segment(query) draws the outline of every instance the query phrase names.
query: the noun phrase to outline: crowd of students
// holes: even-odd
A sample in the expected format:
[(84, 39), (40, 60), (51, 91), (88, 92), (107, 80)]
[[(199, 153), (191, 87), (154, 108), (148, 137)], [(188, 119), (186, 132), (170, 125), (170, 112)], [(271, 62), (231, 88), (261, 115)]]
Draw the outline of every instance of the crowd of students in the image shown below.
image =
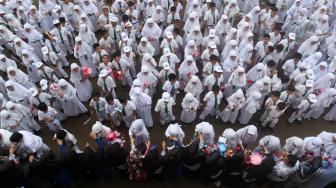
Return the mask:
[[(336, 156), (336, 134), (324, 132), (316, 136), (303, 139), (296, 137), (287, 138), (285, 146), (281, 150), (279, 138), (270, 135), (261, 139), (257, 148), (251, 148), (257, 137), (257, 128), (250, 124), (257, 111), (261, 111), (260, 126), (275, 129), (283, 113), (290, 113), (287, 124), (294, 125), (305, 120), (322, 118), (327, 121), (336, 121), (335, 87), (336, 55), (336, 2), (332, 0), (270, 0), (260, 2), (256, 0), (191, 0), (184, 2), (177, 0), (114, 0), (106, 2), (102, 0), (40, 0), (36, 6), (31, 0), (0, 0), (0, 111), (0, 141), (3, 154), (1, 181), (18, 186), (51, 186), (55, 184), (66, 186), (82, 177), (90, 176), (101, 177), (109, 176), (112, 169), (128, 174), (130, 180), (161, 179), (163, 174), (178, 176), (192, 172), (198, 172), (206, 179), (214, 181), (218, 185), (228, 176), (237, 176), (248, 182), (267, 178), (274, 182), (285, 181), (287, 187), (310, 186), (321, 187), (334, 180), (335, 170), (332, 163)], [(99, 149), (95, 151), (89, 145), (83, 149), (76, 146), (77, 139), (61, 125), (69, 117), (77, 117), (88, 112), (99, 121), (93, 125), (90, 135), (97, 143)], [(151, 142), (147, 128), (154, 126), (153, 113), (159, 113), (161, 125), (167, 125), (166, 135), (169, 142), (163, 145), (162, 152)], [(237, 131), (226, 129), (216, 144), (212, 125), (204, 121), (210, 117), (220, 119), (224, 123), (249, 125)], [(54, 133), (62, 155), (61, 159), (56, 158), (38, 135), (42, 125)], [(177, 122), (181, 124), (196, 125), (195, 135), (191, 144), (183, 143), (184, 133)], [(124, 145), (126, 139), (117, 132), (122, 125), (129, 129), (131, 151)], [(42, 173), (45, 167), (53, 169), (53, 173), (49, 175)], [(21, 181), (8, 181), (18, 177)], [(181, 98), (181, 105), (175, 102)]]

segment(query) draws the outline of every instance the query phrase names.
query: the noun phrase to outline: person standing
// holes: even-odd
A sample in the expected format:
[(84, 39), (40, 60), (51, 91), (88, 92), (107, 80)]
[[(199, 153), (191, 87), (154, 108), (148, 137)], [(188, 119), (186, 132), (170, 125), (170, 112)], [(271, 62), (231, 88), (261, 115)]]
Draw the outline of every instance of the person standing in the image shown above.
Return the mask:
[(135, 104), (137, 112), (137, 114), (144, 122), (147, 128), (148, 127), (153, 127), (153, 122), (151, 109), (152, 107), (152, 98), (147, 94), (139, 87), (135, 87), (133, 90), (132, 95), (130, 95), (131, 101)]
[(187, 93), (183, 99), (182, 104), (181, 102), (182, 109), (181, 118), (180, 118), (182, 122), (187, 123), (191, 123), (196, 119), (197, 111), (197, 110), (199, 106), (199, 102), (191, 93)]
[(163, 125), (170, 122), (175, 120), (175, 117), (173, 113), (173, 106), (176, 104), (174, 99), (172, 98), (168, 92), (164, 92), (161, 99), (159, 99), (156, 105), (155, 110), (156, 112), (160, 112), (160, 121), (161, 125)]

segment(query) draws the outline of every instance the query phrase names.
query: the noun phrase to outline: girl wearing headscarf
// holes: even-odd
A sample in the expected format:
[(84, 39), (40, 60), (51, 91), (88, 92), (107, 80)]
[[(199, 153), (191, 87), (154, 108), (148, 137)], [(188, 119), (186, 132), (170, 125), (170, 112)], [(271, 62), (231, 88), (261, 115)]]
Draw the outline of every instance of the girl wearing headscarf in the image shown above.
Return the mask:
[(30, 80), (34, 83), (38, 82), (42, 79), (41, 78), (38, 74), (38, 70), (34, 63), (39, 62), (40, 62), (39, 58), (33, 53), (25, 49), (23, 50), (22, 51), (22, 61), (23, 65), (27, 68), (27, 72)]
[(9, 80), (5, 82), (5, 85), (7, 90), (7, 94), (10, 100), (16, 103), (18, 103), (22, 104), (26, 106), (27, 104), (28, 89), (23, 86), (15, 81)]
[(97, 68), (93, 61), (93, 56), (92, 58), (93, 53), (92, 52), (92, 48), (80, 37), (76, 37), (75, 40), (76, 43), (74, 49), (74, 56), (79, 59), (79, 61), (82, 66), (86, 66), (90, 68), (91, 68), (91, 76), (95, 76), (97, 73)]
[(200, 100), (200, 95), (203, 91), (203, 86), (201, 80), (197, 77), (199, 76), (193, 75), (187, 84), (184, 90), (186, 93), (190, 93), (198, 100)]
[(142, 37), (140, 41), (140, 45), (139, 43), (137, 50), (137, 53), (140, 57), (141, 60), (142, 58), (145, 53), (149, 53), (152, 57), (154, 55), (155, 51), (155, 50), (151, 43), (150, 44), (147, 38), (147, 37)]
[(185, 24), (184, 25), (183, 29), (185, 33), (183, 38), (186, 38), (191, 31), (192, 33), (192, 29), (197, 26), (200, 27), (199, 19), (196, 12), (191, 12), (188, 16), (188, 18)]
[(32, 114), (30, 109), (20, 104), (16, 104), (11, 101), (8, 101), (6, 104), (6, 108), (9, 112), (17, 114), (20, 120), (20, 124), (23, 124), (28, 127), (32, 130), (38, 132), (36, 131), (40, 131), (41, 128), (34, 119), (33, 114)]
[(95, 134), (98, 139), (103, 138), (107, 138), (105, 137), (109, 136), (107, 135), (113, 131), (108, 127), (104, 125), (99, 121), (96, 121), (94, 125), (93, 123), (91, 130), (91, 134)]
[(176, 141), (177, 143), (178, 141), (178, 145), (183, 145), (183, 140), (185, 136), (185, 134), (181, 127), (182, 126), (176, 123), (174, 124), (170, 124), (167, 128), (165, 132), (165, 136), (169, 139), (171, 140), (172, 139)]
[(230, 76), (228, 80), (227, 84), (229, 87), (230, 88), (226, 88), (226, 96), (230, 96), (233, 93), (239, 89), (244, 89), (244, 86), (245, 88), (247, 82), (246, 78), (245, 69), (243, 67), (239, 66), (233, 71), (233, 72)]
[(312, 67), (315, 75), (315, 80), (319, 79), (320, 78), (324, 75), (328, 73), (329, 72), (328, 69), (328, 64), (324, 61), (321, 62), (317, 65), (314, 67)]
[(281, 152), (281, 148), (280, 139), (278, 137), (271, 135), (266, 135), (260, 139), (258, 144), (260, 144), (253, 150), (259, 152), (261, 151), (261, 149), (267, 150), (269, 153), (274, 154), (279, 154)]
[(13, 66), (7, 68), (7, 76), (9, 80), (16, 82), (27, 88), (35, 87), (34, 86), (34, 85), (29, 79), (28, 75), (23, 72), (15, 67), (11, 67)]
[(316, 80), (313, 85), (314, 90), (318, 92), (322, 92), (327, 89), (331, 88), (335, 82), (335, 74), (333, 73), (327, 72), (323, 75), (321, 75), (321, 77)]
[(251, 65), (252, 61), (252, 55), (253, 55), (252, 53), (254, 48), (253, 45), (249, 44), (247, 44), (242, 50), (241, 49), (239, 54), (240, 58), (240, 59), (242, 66), (246, 69)]
[(86, 15), (87, 14), (82, 13), (80, 16), (79, 24), (78, 26), (78, 30), (79, 32), (82, 24), (83, 24), (89, 27), (90, 31), (94, 31), (95, 28), (94, 27), (91, 22)]
[(181, 102), (182, 109), (183, 109), (181, 114), (181, 118), (180, 118), (182, 122), (187, 123), (192, 123), (196, 118), (197, 110), (199, 106), (199, 101), (194, 97), (192, 93), (187, 93), (183, 99), (182, 104)]
[(88, 111), (84, 105), (78, 100), (76, 89), (71, 86), (68, 82), (63, 79), (60, 79), (57, 84), (59, 87), (58, 94), (58, 98), (61, 100), (62, 108), (66, 116), (72, 117), (73, 116), (77, 116), (82, 113), (86, 113)]
[(248, 125), (248, 126), (241, 128), (236, 131), (238, 139), (238, 144), (241, 146), (243, 146), (243, 150), (245, 148), (251, 148), (248, 146), (252, 146), (256, 140), (258, 136), (258, 134), (257, 127), (253, 125)]
[(23, 26), (26, 23), (30, 23), (36, 27), (39, 31), (48, 31), (49, 29), (49, 27), (47, 19), (44, 19), (44, 17), (37, 9), (35, 5), (31, 5), (33, 6), (30, 6), (30, 12), (28, 14), (28, 22), (21, 23)]
[(227, 58), (221, 63), (222, 68), (224, 72), (224, 83), (227, 83), (228, 79), (230, 78), (231, 74), (238, 65), (239, 67), (239, 58), (236, 51), (230, 51)]
[(24, 26), (24, 30), (23, 34), (28, 40), (29, 45), (33, 47), (34, 49), (35, 54), (41, 59), (43, 59), (43, 55), (41, 49), (44, 44), (43, 39), (43, 35), (33, 28), (33, 26), (28, 23), (27, 22)]
[(241, 36), (245, 36), (240, 40), (238, 48), (240, 53), (244, 48), (246, 48), (247, 45), (252, 45), (253, 47), (253, 43), (254, 35), (252, 32), (247, 32), (246, 36), (245, 34)]
[(159, 55), (160, 51), (159, 52), (160, 43), (159, 39), (160, 39), (162, 31), (160, 27), (154, 21), (152, 18), (148, 18), (145, 23), (144, 27), (143, 27), (141, 32), (141, 36), (146, 37), (150, 43), (151, 43), (155, 50), (154, 55), (155, 56)]
[(30, 128), (26, 122), (22, 121), (18, 114), (14, 113), (15, 112), (10, 112), (6, 110), (2, 110), (0, 113), (1, 124), (1, 128), (12, 132), (16, 132), (22, 130), (28, 131), (32, 133), (33, 133), (33, 129)]
[(53, 19), (56, 18), (56, 15), (53, 10), (55, 8), (56, 4), (54, 1), (48, 0), (40, 0), (39, 3), (39, 12), (43, 15), (43, 19), (46, 24), (47, 28), (46, 26), (47, 31), (50, 31), (53, 27)]
[(180, 66), (178, 72), (179, 72), (179, 76), (180, 82), (179, 80), (180, 85), (180, 89), (184, 89), (187, 84), (191, 78), (191, 77), (197, 73), (198, 73), (198, 69), (194, 60), (193, 61), (193, 57), (191, 55), (187, 55), (189, 56), (186, 56), (185, 60)]
[(145, 53), (143, 56), (141, 65), (143, 66), (143, 65), (147, 66), (154, 75), (157, 76), (159, 75), (159, 73), (156, 69), (157, 64), (155, 60), (149, 53)]
[(304, 154), (304, 142), (301, 138), (295, 136), (287, 138), (284, 147), (281, 149), (284, 150), (291, 155), (295, 155), (296, 157), (301, 158)]
[(302, 58), (305, 58), (311, 55), (316, 52), (319, 46), (319, 40), (320, 40), (318, 36), (311, 36), (311, 37), (304, 41), (300, 46), (297, 51), (297, 52), (302, 54)]
[(224, 41), (226, 37), (230, 31), (231, 27), (231, 25), (228, 21), (228, 17), (226, 15), (222, 15), (222, 17), (220, 19), (217, 23), (214, 29), (215, 29), (216, 33), (218, 36), (220, 40), (221, 44), (219, 49), (223, 49), (224, 45)]
[(92, 94), (92, 84), (90, 80), (84, 75), (83, 76), (83, 71), (77, 64), (73, 63), (72, 63), (70, 67), (71, 69), (71, 73), (70, 80), (74, 85), (77, 92), (78, 97), (80, 101), (85, 102), (89, 100), (91, 98)]
[(79, 30), (79, 34), (78, 36), (92, 48), (94, 44), (98, 42), (96, 37), (94, 33), (91, 31), (87, 25), (81, 24)]
[(309, 137), (305, 137), (303, 141), (304, 141), (304, 146), (306, 153), (307, 153), (313, 157), (317, 157), (321, 156), (323, 149), (323, 139), (319, 137), (316, 137), (313, 136)]
[(185, 11), (184, 18), (183, 16), (183, 21), (186, 22), (188, 18), (189, 15), (193, 12), (195, 12), (197, 16), (198, 19), (202, 18), (202, 11), (199, 0), (191, 0), (193, 1), (188, 1), (187, 4)]
[(75, 30), (75, 31), (79, 31), (79, 27), (80, 25), (82, 12), (83, 12), (80, 6), (79, 5), (75, 5), (73, 9), (74, 9), (73, 18), (73, 22), (74, 20), (73, 26)]
[(36, 53), (34, 52), (34, 48), (33, 47), (29, 45), (18, 37), (15, 37), (13, 41), (14, 41), (15, 53), (18, 57), (21, 57), (22, 55), (22, 51), (25, 49), (32, 53)]
[(142, 119), (147, 127), (153, 127), (153, 122), (151, 110), (152, 106), (152, 100), (150, 96), (145, 93), (144, 92), (140, 87), (134, 87), (133, 90), (132, 94), (130, 94), (130, 98), (136, 107), (137, 113), (140, 119)]
[(165, 17), (163, 13), (162, 8), (160, 5), (157, 5), (154, 12), (153, 11), (152, 17), (153, 19), (158, 25), (161, 29), (162, 30), (165, 23), (166, 18)]
[(220, 116), (223, 122), (226, 123), (230, 121), (233, 125), (234, 124), (238, 115), (239, 110), (242, 108), (245, 102), (245, 97), (243, 91), (240, 89), (239, 89), (235, 92), (229, 97), (227, 99), (228, 104), (221, 113)]
[(202, 142), (199, 143), (199, 148), (201, 148), (205, 145), (212, 144), (214, 144), (215, 133), (213, 127), (213, 125), (207, 122), (202, 122), (198, 124), (197, 124), (195, 128), (195, 138), (199, 138), (200, 134), (201, 134), (203, 138)]
[(234, 53), (237, 53), (239, 49), (238, 48), (238, 41), (234, 40), (230, 40), (225, 46), (222, 52), (221, 53), (221, 62), (225, 61), (230, 55), (231, 52), (234, 51), (236, 52)]
[(200, 27), (196, 26), (193, 28), (192, 28), (191, 32), (187, 35), (186, 40), (186, 41), (190, 41), (191, 40), (195, 41), (197, 48), (198, 49), (200, 49), (202, 42), (203, 37), (202, 34)]
[(133, 121), (129, 129), (129, 135), (132, 149), (138, 147), (136, 146), (144, 145), (149, 141), (150, 137), (150, 136), (149, 132), (148, 132), (144, 122), (142, 119), (137, 119)]
[(316, 52), (311, 55), (303, 59), (302, 63), (305, 63), (311, 67), (315, 67), (319, 62), (319, 61), (322, 57), (322, 53), (320, 52)]
[(22, 36), (22, 31), (23, 29), (21, 24), (17, 18), (16, 18), (14, 14), (8, 14), (5, 16), (8, 22), (7, 22), (11, 30), (15, 32), (16, 35), (21, 36)]
[(192, 56), (194, 60), (198, 59), (199, 58), (201, 54), (199, 53), (198, 46), (197, 46), (195, 41), (193, 40), (189, 40), (186, 45), (184, 51), (184, 57), (191, 56)]
[(253, 115), (260, 109), (261, 105), (260, 106), (262, 95), (260, 92), (256, 91), (249, 96), (248, 95), (246, 102), (245, 102), (243, 107), (241, 108), (241, 112), (238, 120), (240, 123), (241, 124), (246, 125), (244, 124), (248, 124)]
[(237, 0), (230, 0), (226, 7), (225, 8), (223, 13), (228, 16), (229, 21), (232, 25), (234, 23), (235, 19), (239, 14), (239, 10), (240, 11), (238, 6), (237, 5)]
[(145, 64), (141, 68), (141, 73), (140, 71), (137, 75), (137, 79), (138, 79), (144, 84), (143, 87), (144, 90), (147, 89), (149, 90), (148, 95), (152, 97), (156, 90), (155, 88), (157, 85), (157, 81), (158, 81), (156, 77)]
[(96, 6), (93, 2), (90, 1), (92, 0), (83, 0), (82, 8), (83, 12), (87, 15), (89, 20), (91, 23), (93, 27), (92, 29), (93, 32), (97, 31), (98, 27), (97, 26), (97, 22), (96, 22), (98, 14), (99, 14), (98, 10)]

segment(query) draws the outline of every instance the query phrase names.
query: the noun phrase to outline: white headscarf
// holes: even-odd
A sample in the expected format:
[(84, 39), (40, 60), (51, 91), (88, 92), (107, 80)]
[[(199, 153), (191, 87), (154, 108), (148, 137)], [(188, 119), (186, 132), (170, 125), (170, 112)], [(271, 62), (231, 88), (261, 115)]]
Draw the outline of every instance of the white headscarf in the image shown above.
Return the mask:
[[(187, 84), (185, 90), (185, 92), (192, 93), (195, 97), (197, 93), (201, 93), (203, 90), (202, 82), (200, 80), (196, 75), (193, 75), (189, 82)], [(196, 82), (196, 85), (193, 84), (193, 82)]]
[(8, 130), (11, 130), (11, 126), (16, 125), (18, 124), (21, 118), (15, 113), (7, 111), (8, 110), (2, 110), (0, 114), (1, 116), (1, 128)]
[[(81, 69), (76, 63), (72, 63), (70, 67), (71, 68), (71, 72), (70, 81), (73, 83), (77, 83), (81, 81), (82, 79), (82, 74)], [(78, 68), (78, 71), (76, 72), (73, 70), (76, 69)]]
[(238, 139), (236, 131), (235, 132), (232, 128), (228, 128), (223, 131), (222, 136), (224, 138), (226, 142), (225, 142), (230, 149), (234, 149), (238, 144)]
[(144, 122), (142, 119), (138, 119), (133, 121), (130, 128), (129, 129), (129, 133), (136, 137), (140, 137), (145, 139), (148, 140), (149, 138), (149, 132), (148, 132)]
[[(8, 79), (16, 82), (21, 84), (25, 83), (29, 79), (28, 75), (23, 72), (19, 69), (15, 68), (17, 67), (11, 66), (7, 68), (7, 73)], [(8, 73), (13, 71), (15, 71), (15, 76), (12, 76), (12, 75)]]
[(134, 87), (133, 90), (132, 94), (130, 94), (130, 98), (135, 105), (137, 106), (150, 105), (152, 104), (152, 100), (150, 96), (145, 93), (144, 92), (140, 87)]
[[(192, 75), (196, 74), (198, 71), (198, 69), (194, 60), (191, 65), (189, 65), (187, 59), (188, 59), (187, 57), (180, 66), (178, 71), (179, 71), (180, 74), (185, 74), (192, 73)], [(190, 60), (190, 57), (189, 58)]]
[(322, 138), (318, 137), (307, 137), (303, 139), (305, 140), (304, 141), (305, 145), (304, 146), (305, 150), (312, 153), (314, 157), (320, 156), (322, 148), (323, 148), (323, 142)]
[[(226, 15), (222, 15), (221, 19), (218, 21), (215, 27), (216, 33), (218, 35), (222, 35), (224, 33), (229, 33), (231, 28), (231, 25)], [(227, 20), (225, 24), (224, 21), (224, 20)]]
[(254, 91), (247, 99), (245, 103), (245, 110), (250, 113), (252, 114), (256, 112), (260, 106), (260, 100), (262, 96), (262, 94), (260, 92), (256, 91)]
[(183, 99), (182, 103), (181, 104), (182, 108), (188, 109), (192, 109), (196, 110), (198, 108), (199, 102), (193, 95), (192, 93), (187, 93)]
[(240, 89), (237, 90), (237, 91), (233, 93), (230, 97), (227, 98), (228, 106), (229, 108), (234, 109), (240, 109), (243, 105), (245, 102), (245, 97), (243, 91)]
[(197, 124), (195, 128), (195, 132), (201, 133), (203, 134), (204, 144), (212, 144), (214, 143), (215, 133), (213, 127), (210, 123), (206, 122), (202, 122), (198, 124)]
[(80, 45), (78, 45), (77, 41), (74, 48), (74, 56), (77, 58), (81, 57), (79, 56), (89, 55), (87, 54), (92, 54), (92, 48), (84, 41), (79, 37), (77, 37), (75, 38), (82, 41), (82, 44)]
[[(200, 26), (199, 19), (196, 12), (191, 12), (189, 15), (187, 20), (183, 28), (183, 30), (184, 30), (186, 34), (190, 33), (195, 26), (201, 27)], [(190, 21), (190, 18), (194, 18), (194, 21)]]
[(309, 56), (304, 59), (303, 59), (302, 63), (307, 63), (305, 64), (312, 66), (310, 67), (315, 67), (315, 65), (317, 65), (319, 61), (322, 57), (322, 53), (320, 52), (317, 52), (313, 53), (313, 54)]
[(254, 49), (252, 44), (247, 44), (241, 51), (240, 49), (239, 57), (240, 55), (241, 62), (250, 62), (251, 60), (253, 49)]
[[(147, 38), (150, 37), (157, 39), (161, 36), (162, 32), (161, 28), (160, 28), (155, 21), (151, 18), (147, 18), (147, 19), (143, 28), (141, 32), (142, 37), (143, 36), (146, 36)], [(150, 26), (149, 28), (148, 23), (152, 23), (153, 25), (151, 28)]]
[(165, 132), (165, 136), (168, 137), (176, 137), (178, 142), (182, 143), (185, 136), (185, 134), (180, 126), (181, 125), (175, 124), (170, 124), (167, 128)]
[(27, 23), (25, 24), (24, 25), (24, 29), (30, 29), (30, 32), (28, 32), (24, 31), (24, 35), (30, 40), (28, 41), (38, 41), (42, 40), (43, 37), (41, 33), (36, 30), (31, 24)]
[(102, 124), (101, 122), (97, 121), (96, 122), (94, 125), (93, 123), (92, 130), (91, 132), (96, 134), (101, 137), (106, 137), (110, 132), (111, 134), (111, 129), (108, 127)]
[(7, 94), (9, 98), (13, 101), (19, 101), (24, 99), (28, 94), (28, 89), (23, 86), (20, 84), (14, 81), (10, 80), (8, 80), (7, 82), (6, 80), (5, 86), (7, 87), (12, 86), (14, 87), (14, 91), (11, 91), (7, 89)]

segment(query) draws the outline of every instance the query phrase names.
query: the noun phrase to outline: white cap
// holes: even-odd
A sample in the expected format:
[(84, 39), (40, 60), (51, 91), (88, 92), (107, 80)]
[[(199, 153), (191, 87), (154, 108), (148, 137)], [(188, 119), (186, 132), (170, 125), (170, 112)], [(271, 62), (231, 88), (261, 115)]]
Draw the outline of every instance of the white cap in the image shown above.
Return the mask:
[(126, 41), (128, 39), (128, 35), (124, 32), (123, 32), (120, 34), (122, 41)]
[(317, 99), (315, 94), (309, 94), (308, 96), (308, 100), (313, 103), (317, 102)]
[(222, 73), (223, 71), (221, 67), (222, 66), (217, 65), (219, 66), (215, 66), (214, 69), (214, 71), (217, 72)]
[(131, 48), (127, 46), (123, 48), (123, 52), (126, 53), (131, 51)]
[(53, 25), (58, 24), (60, 23), (59, 19), (55, 19), (54, 21), (53, 19)]
[(5, 57), (6, 59), (6, 56), (2, 54), (0, 54), (0, 60), (4, 59)]
[(31, 96), (36, 96), (38, 94), (38, 90), (34, 87), (33, 87), (28, 90)]
[(104, 77), (108, 75), (108, 71), (105, 69), (104, 69), (100, 71), (99, 77)]
[(38, 68), (39, 68), (44, 64), (41, 62), (36, 62), (32, 64), (34, 65), (34, 66)]
[(42, 79), (39, 83), (41, 87), (42, 90), (46, 90), (48, 87), (48, 81), (46, 79)]
[(164, 70), (169, 70), (170, 68), (170, 66), (168, 62), (164, 62), (162, 65)]
[(75, 36), (75, 42), (77, 43), (82, 41), (81, 37), (77, 36), (76, 38)]
[(315, 77), (314, 71), (312, 69), (308, 69), (306, 72), (306, 74), (308, 78), (313, 80)]
[(166, 33), (166, 37), (170, 39), (174, 38), (173, 37), (173, 36), (172, 32), (168, 31)]
[(141, 72), (149, 72), (149, 70), (148, 66), (144, 65), (141, 67)]
[(65, 86), (67, 86), (67, 81), (63, 79), (61, 79), (58, 81), (58, 85), (62, 87)]
[(2, 118), (6, 118), (10, 116), (10, 112), (6, 110), (2, 110), (0, 114)]
[(216, 34), (216, 30), (214, 29), (210, 29), (209, 34), (209, 36), (213, 38), (213, 36), (214, 38)]
[(164, 92), (162, 95), (162, 97), (163, 101), (167, 102), (170, 101), (171, 96), (170, 95), (168, 92)]
[(214, 49), (217, 47), (215, 43), (215, 42), (212, 41), (208, 43), (208, 47)]
[(307, 81), (306, 79), (305, 86), (307, 87), (311, 87), (309, 88), (313, 87), (314, 81), (315, 80), (308, 79)]
[(45, 46), (41, 48), (42, 54), (44, 55), (48, 54), (49, 50), (47, 46)]
[(296, 34), (294, 33), (289, 33), (288, 36), (291, 40), (295, 40), (296, 38)]

